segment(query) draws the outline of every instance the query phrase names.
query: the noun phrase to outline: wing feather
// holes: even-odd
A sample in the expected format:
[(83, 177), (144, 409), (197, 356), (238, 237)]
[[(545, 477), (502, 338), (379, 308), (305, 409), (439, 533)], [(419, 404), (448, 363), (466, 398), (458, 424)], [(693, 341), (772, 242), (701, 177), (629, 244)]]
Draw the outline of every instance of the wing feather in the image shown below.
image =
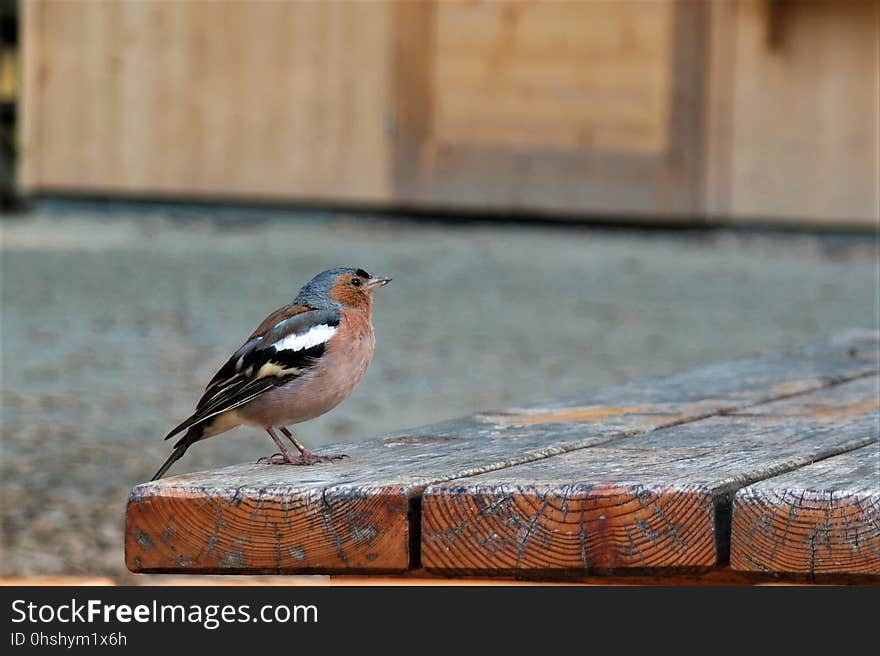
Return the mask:
[[(280, 320), (275, 324), (264, 322), (266, 332), (260, 335), (254, 334), (235, 352), (211, 380), (197, 406), (195, 413), (168, 434), (167, 439), (187, 428), (244, 405), (269, 390), (304, 374), (312, 368), (324, 354), (327, 342), (334, 334), (339, 324), (340, 316), (335, 310), (308, 310)], [(282, 314), (280, 309), (275, 315)]]

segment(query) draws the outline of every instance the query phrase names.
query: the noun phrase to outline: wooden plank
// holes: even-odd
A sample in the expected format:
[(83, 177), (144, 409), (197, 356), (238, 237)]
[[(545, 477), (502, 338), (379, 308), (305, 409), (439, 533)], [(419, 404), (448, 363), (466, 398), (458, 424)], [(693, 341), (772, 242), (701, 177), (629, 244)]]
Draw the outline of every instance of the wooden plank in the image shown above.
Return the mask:
[(466, 479), (430, 486), (424, 491), (422, 503), (422, 564), (429, 570), (468, 572), (502, 572), (682, 567), (712, 567), (724, 562), (729, 547), (730, 499), (739, 487), (878, 440), (876, 427), (880, 412), (873, 376), (720, 417), (711, 418)]
[[(865, 574), (880, 575), (880, 445), (873, 445), (821, 461), (793, 472), (766, 480), (739, 491), (734, 499), (731, 544), (731, 566), (743, 571), (819, 574)], [(875, 424), (874, 433), (880, 435), (880, 424)]]
[(178, 570), (207, 572), (252, 571), (330, 571), (339, 569), (392, 571), (405, 569), (409, 562), (409, 491), (402, 486), (368, 485), (344, 485), (338, 468), (323, 467), (313, 472), (298, 468), (251, 465), (223, 469), (205, 474), (186, 475), (134, 488), (127, 511), (126, 560), (132, 571)]
[(237, 572), (375, 570), (398, 571), (417, 564), (419, 495), (426, 485), (514, 465), (811, 390), (879, 371), (878, 332), (855, 331), (809, 346), (691, 370), (674, 375), (606, 388), (579, 400), (547, 406), (481, 414), (393, 434), (380, 439), (331, 447), (326, 451), (349, 454), (350, 458), (330, 465), (302, 468), (246, 464), (138, 485), (131, 493), (127, 512), (126, 563), (134, 571)]

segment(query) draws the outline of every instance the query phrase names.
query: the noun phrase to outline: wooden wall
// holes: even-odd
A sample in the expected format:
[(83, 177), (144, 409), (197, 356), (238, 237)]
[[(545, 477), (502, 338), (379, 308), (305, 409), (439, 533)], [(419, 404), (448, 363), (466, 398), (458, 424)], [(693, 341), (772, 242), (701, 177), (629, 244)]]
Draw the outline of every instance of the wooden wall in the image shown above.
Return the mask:
[(880, 2), (868, 0), (827, 0), (791, 1), (741, 0), (715, 4), (712, 89), (710, 110), (709, 179), (707, 183), (707, 211), (746, 220), (796, 222), (808, 217), (815, 222), (834, 224), (859, 223), (874, 225), (880, 217)]
[(21, 183), (25, 188), (116, 193), (283, 198), (313, 197), (346, 201), (389, 200), (387, 116), (388, 111), (390, 8), (357, 3), (79, 1), (36, 0), (24, 3), (25, 91)]
[(425, 0), (421, 2), (316, 2), (25, 0), (22, 7), (24, 60), (19, 185), (26, 192), (73, 192), (152, 196), (283, 200), (652, 218), (680, 217), (871, 224), (878, 215), (878, 50), (880, 12), (878, 0), (820, 1), (735, 0), (530, 1)]
[(410, 122), (402, 126), (411, 155), (396, 176), (398, 196), (409, 202), (430, 205), (570, 212), (636, 212), (658, 216), (698, 212), (703, 76), (697, 72), (704, 60), (705, 6), (700, 3), (669, 2), (631, 3), (436, 2), (429, 11), (417, 5), (406, 18), (405, 25), (418, 25), (419, 40), (397, 52), (397, 61), (420, 62), (398, 74), (398, 106), (406, 107)]

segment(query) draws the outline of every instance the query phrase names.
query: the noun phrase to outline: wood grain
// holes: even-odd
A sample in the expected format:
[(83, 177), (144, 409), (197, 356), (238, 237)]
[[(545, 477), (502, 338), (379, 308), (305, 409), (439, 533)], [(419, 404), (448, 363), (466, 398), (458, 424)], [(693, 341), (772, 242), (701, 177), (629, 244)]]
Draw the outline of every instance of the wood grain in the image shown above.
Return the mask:
[(880, 408), (872, 376), (815, 392), (645, 434), (461, 480), (428, 486), (422, 498), (422, 563), (428, 570), (518, 572), (522, 571), (645, 568), (712, 567), (724, 562), (729, 548), (730, 498), (739, 487), (880, 440), (876, 429)]
[[(873, 444), (863, 448), (827, 459), (789, 473), (766, 480), (739, 491), (734, 499), (731, 544), (731, 564), (734, 569), (757, 572), (811, 574), (863, 574), (880, 575), (880, 446)], [(880, 423), (874, 423), (873, 432), (880, 435)]]
[(244, 476), (234, 471), (176, 477), (171, 484), (160, 482), (135, 488), (127, 510), (126, 560), (133, 571), (166, 571), (170, 569), (204, 572), (257, 572), (363, 570), (397, 571), (409, 565), (409, 501), (405, 488), (383, 487), (332, 489), (314, 473), (318, 479), (295, 487), (286, 485), (275, 469), (296, 469), (270, 467), (271, 486), (256, 472)]

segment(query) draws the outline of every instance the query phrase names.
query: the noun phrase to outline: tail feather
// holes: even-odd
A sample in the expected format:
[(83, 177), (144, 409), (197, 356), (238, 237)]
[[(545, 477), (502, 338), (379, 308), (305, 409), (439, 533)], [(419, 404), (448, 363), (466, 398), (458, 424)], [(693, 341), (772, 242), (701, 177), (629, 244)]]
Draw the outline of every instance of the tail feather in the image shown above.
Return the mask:
[(181, 458), (192, 444), (201, 439), (203, 432), (202, 426), (199, 425), (191, 427), (183, 437), (175, 443), (173, 451), (154, 476), (149, 480), (154, 481), (163, 477), (174, 463)]
[(167, 440), (195, 424), (197, 420), (195, 413), (179, 424), (167, 434), (164, 438), (164, 440)]

